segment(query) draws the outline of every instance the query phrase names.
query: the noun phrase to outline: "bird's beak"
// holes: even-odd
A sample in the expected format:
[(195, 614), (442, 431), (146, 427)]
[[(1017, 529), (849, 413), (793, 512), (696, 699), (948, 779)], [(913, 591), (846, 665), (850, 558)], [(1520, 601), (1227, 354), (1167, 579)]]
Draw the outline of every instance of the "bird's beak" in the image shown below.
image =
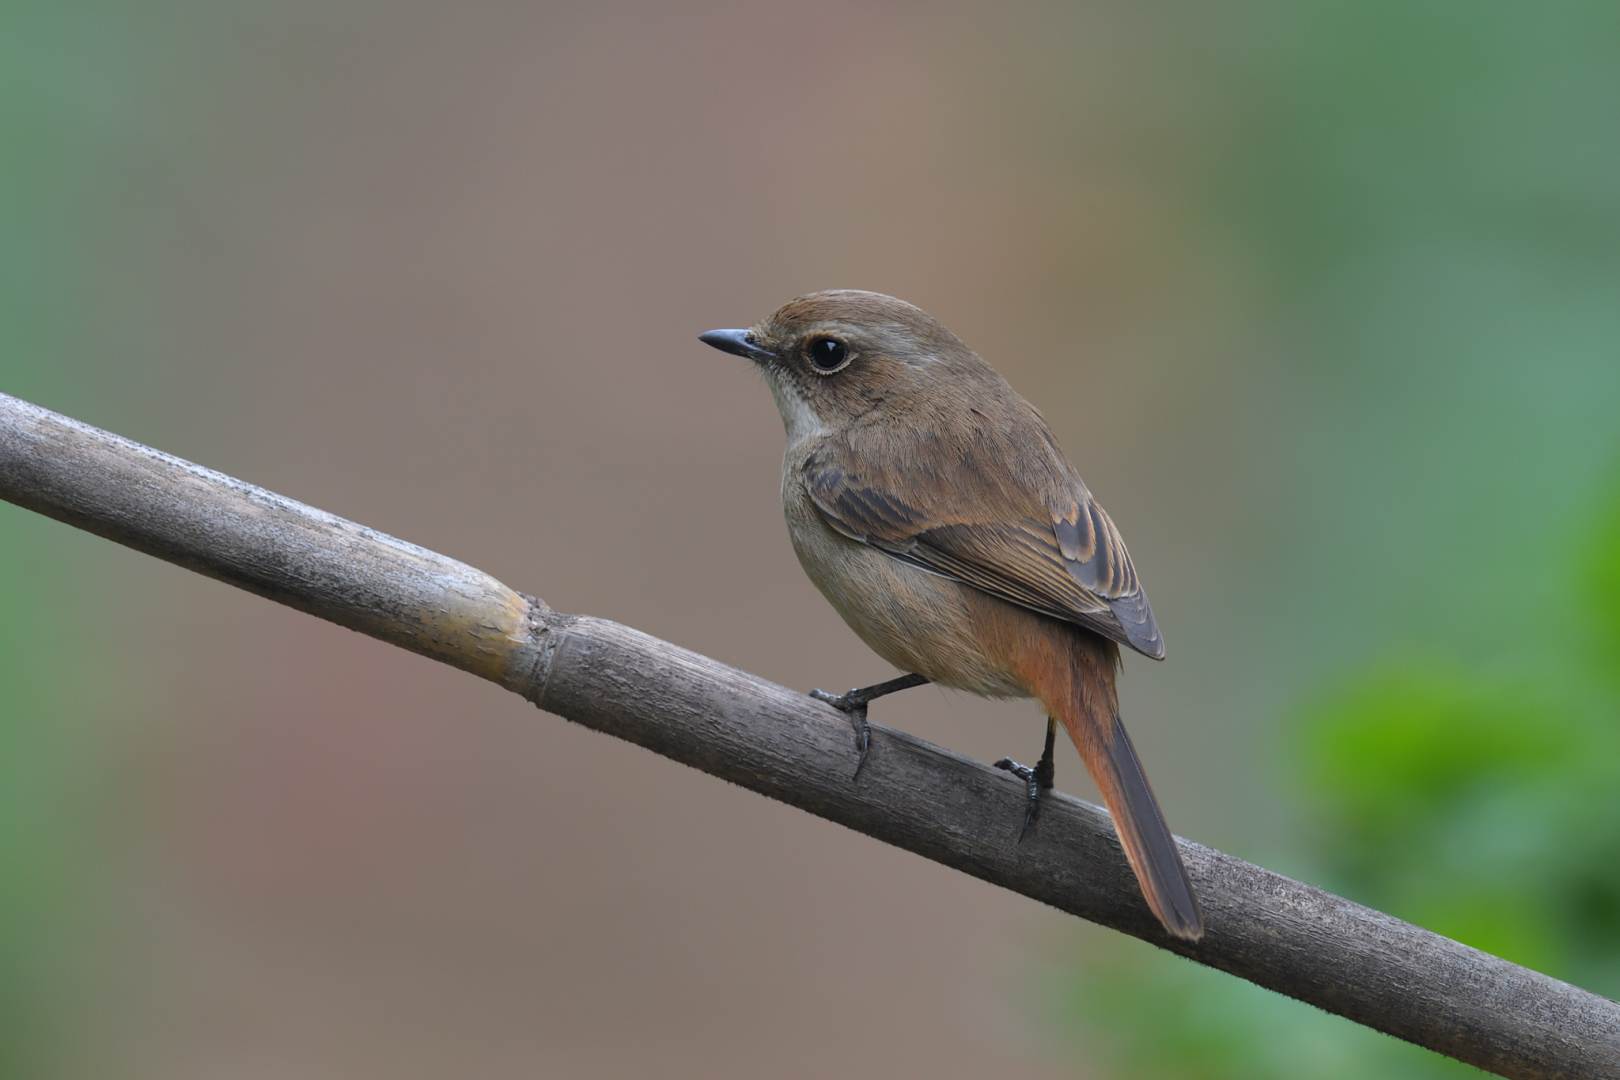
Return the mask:
[(757, 361), (776, 360), (776, 354), (754, 344), (751, 331), (741, 329), (718, 329), (699, 334), (699, 340), (705, 344), (722, 351)]

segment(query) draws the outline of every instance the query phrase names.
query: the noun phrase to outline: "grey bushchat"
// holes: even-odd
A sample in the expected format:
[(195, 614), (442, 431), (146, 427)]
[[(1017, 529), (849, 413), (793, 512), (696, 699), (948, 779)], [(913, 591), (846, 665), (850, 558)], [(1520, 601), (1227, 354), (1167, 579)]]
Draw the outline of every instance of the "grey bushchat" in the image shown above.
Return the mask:
[(1040, 414), (995, 371), (939, 322), (909, 303), (876, 293), (838, 289), (798, 297), (750, 328), (702, 333), (703, 343), (753, 361), (765, 375), (787, 430), (781, 493), (793, 549), (807, 574), (860, 639), (905, 675), (842, 695), (812, 692), (853, 716), (862, 762), (869, 746), (866, 705), (878, 696), (929, 682), (990, 697), (1035, 697), (1048, 712), (1044, 751), (1033, 769), (1007, 759), (996, 762), (1028, 785), (1024, 832), (1036, 821), (1042, 791), (1053, 786), (1055, 724), (1063, 725), (1100, 790), (1147, 903), (1169, 934), (1190, 941), (1203, 936), (1202, 917), (1177, 847), (1119, 715), (1116, 679), (1121, 644), (1156, 660), (1165, 656), (1164, 642), (1121, 534), (1068, 461)]

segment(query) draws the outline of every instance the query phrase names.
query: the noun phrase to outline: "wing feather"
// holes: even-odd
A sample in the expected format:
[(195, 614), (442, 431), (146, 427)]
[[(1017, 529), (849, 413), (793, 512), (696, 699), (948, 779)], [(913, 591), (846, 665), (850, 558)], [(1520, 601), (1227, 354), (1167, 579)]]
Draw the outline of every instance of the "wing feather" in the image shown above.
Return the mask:
[[(954, 466), (959, 475), (892, 476), (859, 467), (848, 446), (830, 440), (817, 447), (803, 464), (803, 479), (814, 506), (831, 527), (847, 537), (1020, 606), (1085, 627), (1158, 660), (1164, 658), (1164, 643), (1120, 532), (1054, 447), (1046, 469), (1032, 482), (1003, 469), (988, 477), (984, 472), (1004, 457), (996, 453), (965, 454)], [(980, 499), (962, 499), (962, 491), (979, 492)]]

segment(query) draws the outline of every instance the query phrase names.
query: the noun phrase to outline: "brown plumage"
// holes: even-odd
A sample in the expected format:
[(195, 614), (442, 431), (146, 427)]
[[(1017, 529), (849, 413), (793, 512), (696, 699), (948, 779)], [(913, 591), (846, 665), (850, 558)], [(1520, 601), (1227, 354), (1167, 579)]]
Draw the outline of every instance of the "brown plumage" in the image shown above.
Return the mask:
[(749, 331), (711, 331), (705, 342), (756, 360), (769, 382), (787, 428), (782, 494), (793, 545), (806, 572), (860, 637), (889, 662), (939, 684), (991, 696), (1034, 696), (1064, 726), (1103, 795), (1150, 907), (1171, 934), (1194, 941), (1203, 933), (1201, 916), (1174, 842), (1118, 715), (1115, 679), (1120, 643), (1157, 660), (1164, 657), (1163, 640), (1123, 539), (1059, 448), (1039, 413), (954, 335), (915, 306), (879, 294), (841, 290), (798, 297)]

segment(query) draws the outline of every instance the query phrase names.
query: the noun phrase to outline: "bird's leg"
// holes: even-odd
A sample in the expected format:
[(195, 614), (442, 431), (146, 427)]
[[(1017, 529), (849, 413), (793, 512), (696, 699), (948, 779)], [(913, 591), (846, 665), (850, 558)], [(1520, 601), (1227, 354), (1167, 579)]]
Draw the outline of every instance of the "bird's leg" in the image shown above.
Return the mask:
[(928, 683), (928, 678), (915, 674), (907, 674), (875, 685), (851, 690), (843, 694), (837, 695), (818, 689), (810, 690), (810, 696), (843, 711), (849, 716), (855, 731), (859, 760), (852, 778), (857, 777), (865, 763), (870, 746), (870, 727), (867, 717), (867, 706), (869, 702), (892, 693)]
[(1027, 785), (1027, 798), (1025, 814), (1019, 836), (1019, 843), (1027, 835), (1037, 819), (1042, 791), (1053, 788), (1055, 776), (1054, 746), (1055, 736), (1055, 721), (1049, 715), (1047, 725), (1043, 753), (1033, 769), (1008, 758), (1001, 759), (994, 763), (994, 767), (1008, 771), (1025, 781)]

